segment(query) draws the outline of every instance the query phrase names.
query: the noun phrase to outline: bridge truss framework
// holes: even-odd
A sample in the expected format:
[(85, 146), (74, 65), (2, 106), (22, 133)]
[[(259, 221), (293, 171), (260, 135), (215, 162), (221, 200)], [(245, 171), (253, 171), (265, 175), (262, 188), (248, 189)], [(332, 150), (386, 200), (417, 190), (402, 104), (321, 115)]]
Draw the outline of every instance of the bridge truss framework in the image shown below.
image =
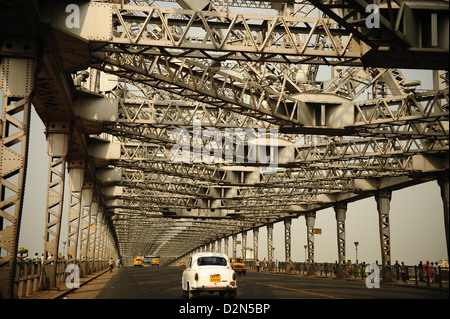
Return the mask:
[[(336, 213), (339, 263), (346, 259), (345, 216), (348, 203), (374, 195), (378, 206), (382, 264), (391, 264), (389, 206), (393, 190), (437, 179), (442, 195), (448, 248), (448, 154), (449, 150), (448, 1), (380, 1), (379, 28), (368, 28), (367, 1), (340, 0), (278, 1), (217, 0), (213, 1), (25, 1), (0, 1), (0, 86), (3, 93), (0, 160), (0, 297), (13, 297), (27, 160), (30, 110), (33, 106), (46, 127), (48, 169), (44, 264), (51, 265), (60, 253), (64, 192), (70, 192), (67, 232), (67, 258), (90, 260), (114, 257), (130, 258), (138, 254), (159, 255), (164, 263), (175, 263), (196, 250), (218, 249), (224, 239), (226, 254), (231, 236), (235, 255), (237, 233), (247, 245), (247, 232), (253, 230), (254, 258), (258, 258), (258, 228), (268, 226), (268, 261), (273, 259), (273, 223), (284, 221), (286, 261), (291, 260), (291, 219), (306, 216), (308, 261), (314, 262), (314, 218), (323, 208), (334, 207)], [(426, 92), (417, 90), (417, 80), (404, 78), (401, 68), (433, 69), (434, 89)], [(188, 161), (174, 162), (173, 147), (185, 151)], [(332, 74), (328, 80), (319, 80), (324, 68)], [(68, 177), (69, 189), (63, 187)]]

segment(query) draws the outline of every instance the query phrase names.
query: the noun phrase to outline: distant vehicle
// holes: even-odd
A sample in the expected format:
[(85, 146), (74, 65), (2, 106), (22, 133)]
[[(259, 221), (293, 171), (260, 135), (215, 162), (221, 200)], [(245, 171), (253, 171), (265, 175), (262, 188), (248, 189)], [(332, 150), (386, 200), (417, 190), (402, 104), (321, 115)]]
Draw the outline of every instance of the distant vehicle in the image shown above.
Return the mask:
[(191, 298), (195, 298), (202, 292), (207, 292), (211, 294), (217, 291), (221, 297), (227, 295), (231, 298), (235, 298), (237, 291), (236, 275), (230, 264), (229, 258), (225, 254), (213, 252), (195, 253), (190, 257), (187, 265), (182, 275), (182, 290), (185, 297)]
[(159, 266), (159, 258), (155, 258), (157, 257), (153, 258), (152, 259), (151, 265), (154, 266)]
[(243, 258), (237, 257), (230, 257), (230, 263), (234, 271), (239, 274), (243, 274), (246, 275), (246, 268)]
[(147, 256), (145, 256), (144, 259), (144, 266), (159, 266), (159, 257)]
[(144, 259), (141, 257), (136, 257), (134, 258), (133, 259), (133, 267), (142, 267), (144, 264)]

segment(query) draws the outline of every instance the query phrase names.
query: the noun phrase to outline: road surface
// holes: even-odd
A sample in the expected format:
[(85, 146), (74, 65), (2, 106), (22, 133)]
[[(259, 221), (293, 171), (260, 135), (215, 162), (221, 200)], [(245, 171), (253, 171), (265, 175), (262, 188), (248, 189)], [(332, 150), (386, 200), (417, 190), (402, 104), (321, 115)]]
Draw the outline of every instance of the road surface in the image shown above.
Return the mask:
[[(411, 287), (401, 287), (381, 284), (380, 288), (368, 289), (364, 282), (319, 278), (311, 278), (301, 276), (248, 271), (246, 275), (237, 275), (238, 291), (236, 299), (254, 300), (271, 299), (388, 299), (394, 298), (405, 299), (449, 299), (449, 292)], [(173, 267), (145, 267), (139, 268), (123, 267), (119, 269), (115, 268), (112, 274), (108, 273), (103, 275), (65, 297), (69, 299), (183, 299), (181, 292), (181, 281), (182, 269)], [(198, 299), (203, 300), (222, 299), (216, 294), (202, 293)]]

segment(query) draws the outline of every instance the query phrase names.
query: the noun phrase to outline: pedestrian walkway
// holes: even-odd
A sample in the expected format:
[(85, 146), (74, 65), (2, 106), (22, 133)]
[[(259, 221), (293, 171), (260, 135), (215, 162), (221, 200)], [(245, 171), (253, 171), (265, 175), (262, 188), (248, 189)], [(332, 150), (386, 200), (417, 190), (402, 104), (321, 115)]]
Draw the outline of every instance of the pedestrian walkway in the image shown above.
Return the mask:
[[(69, 288), (64, 284), (60, 284), (62, 285), (58, 288), (38, 292), (38, 293), (21, 298), (22, 299), (60, 299), (76, 290), (78, 288)], [(104, 270), (100, 271), (90, 275), (85, 276), (80, 279), (80, 287), (81, 287), (109, 271), (109, 268)]]

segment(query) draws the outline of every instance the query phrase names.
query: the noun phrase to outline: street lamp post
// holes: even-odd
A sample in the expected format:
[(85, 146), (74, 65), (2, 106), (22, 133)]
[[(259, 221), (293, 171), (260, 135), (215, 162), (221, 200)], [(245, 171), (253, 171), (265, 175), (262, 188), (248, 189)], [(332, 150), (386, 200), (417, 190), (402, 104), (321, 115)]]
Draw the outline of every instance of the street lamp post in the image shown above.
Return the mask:
[(354, 243), (356, 250), (356, 263), (358, 263), (358, 255), (357, 254), (358, 250), (358, 246), (359, 242), (355, 241)]

